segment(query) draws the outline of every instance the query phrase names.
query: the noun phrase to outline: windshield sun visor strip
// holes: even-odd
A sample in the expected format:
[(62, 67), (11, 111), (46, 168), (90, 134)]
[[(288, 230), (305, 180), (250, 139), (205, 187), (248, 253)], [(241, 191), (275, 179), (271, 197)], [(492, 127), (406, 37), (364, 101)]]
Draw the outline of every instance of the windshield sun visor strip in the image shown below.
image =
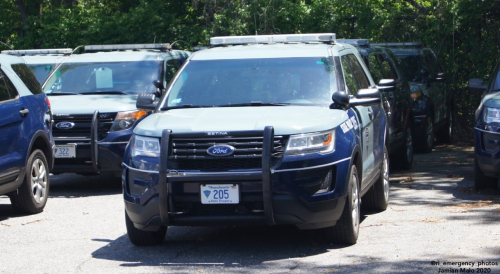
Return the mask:
[(167, 166), (169, 146), (171, 130), (167, 129), (163, 129), (160, 147), (159, 178), (158, 182), (159, 192), (159, 205), (161, 221), (163, 225), (169, 225), (170, 223), (168, 214), (169, 210), (169, 190), (170, 192), (169, 183), (167, 177)]
[(262, 159), (262, 179), (263, 197), (264, 211), (266, 218), (266, 222), (269, 226), (275, 224), (273, 208), (273, 202), (271, 180), (271, 157), (274, 139), (274, 128), (271, 126), (266, 126), (264, 130), (263, 146)]

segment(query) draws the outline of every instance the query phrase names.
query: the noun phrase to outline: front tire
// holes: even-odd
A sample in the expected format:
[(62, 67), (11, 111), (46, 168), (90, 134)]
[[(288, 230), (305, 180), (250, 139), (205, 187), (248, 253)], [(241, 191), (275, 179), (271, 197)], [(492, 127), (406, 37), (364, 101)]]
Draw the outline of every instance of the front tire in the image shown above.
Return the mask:
[(434, 135), (435, 137), (433, 121), (432, 117), (429, 114), (426, 119), (425, 126), (425, 131), (424, 140), (422, 140), (422, 144), (421, 148), (422, 152), (427, 153), (433, 152), (432, 151), (432, 149), (434, 145)]
[(359, 178), (356, 166), (352, 165), (350, 169), (346, 200), (345, 205), (341, 217), (335, 226), (324, 228), (327, 240), (334, 243), (352, 245), (356, 243), (359, 234), (360, 212), (359, 183)]
[(454, 112), (450, 111), (446, 125), (446, 127), (440, 130), (436, 135), (436, 136), (438, 139), (438, 141), (445, 143), (451, 143), (453, 136), (454, 120), (453, 113)]
[(482, 171), (478, 165), (477, 156), (476, 156), (474, 160), (474, 169), (475, 173), (474, 180), (474, 188), (477, 190), (485, 189), (490, 188), (495, 188), (498, 181), (498, 179), (493, 177), (486, 176)]
[(380, 176), (363, 198), (363, 205), (368, 209), (379, 211), (383, 211), (387, 209), (389, 198), (389, 166), (388, 153), (386, 148), (384, 146), (384, 157), (380, 172)]
[(136, 228), (126, 212), (125, 213), (126, 225), (128, 237), (132, 243), (137, 246), (144, 246), (157, 245), (163, 242), (167, 232), (167, 227), (163, 226), (157, 231), (151, 231), (141, 230)]
[(404, 152), (402, 151), (397, 158), (399, 168), (406, 170), (411, 169), (413, 161), (413, 137), (412, 133), (411, 126), (407, 126), (406, 133), (404, 139), (405, 141)]
[(26, 173), (24, 180), (17, 192), (14, 192), (9, 195), (12, 205), (16, 211), (21, 213), (34, 214), (42, 212), (47, 202), (49, 192), (50, 180), (48, 165), (45, 155), (41, 150), (37, 149), (32, 152), (28, 159)]

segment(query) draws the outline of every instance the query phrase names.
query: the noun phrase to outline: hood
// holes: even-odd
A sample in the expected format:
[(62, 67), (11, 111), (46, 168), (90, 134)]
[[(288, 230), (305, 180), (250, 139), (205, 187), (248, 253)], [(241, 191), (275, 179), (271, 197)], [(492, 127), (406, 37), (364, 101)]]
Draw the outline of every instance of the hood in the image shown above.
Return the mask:
[(58, 96), (48, 96), (51, 104), (53, 113), (56, 114), (92, 114), (96, 110), (102, 113), (128, 111), (137, 109), (136, 104), (137, 95), (62, 95)]
[(321, 131), (331, 129), (337, 126), (348, 118), (346, 111), (338, 110), (334, 110), (322, 107), (312, 106), (267, 106), (265, 107), (224, 107), (181, 109), (175, 109), (151, 115), (146, 118), (135, 128), (134, 133), (140, 135), (160, 137), (163, 129), (171, 129), (173, 133), (210, 132), (222, 132), (262, 130), (267, 126), (273, 126), (276, 135), (287, 135)]
[(482, 105), (489, 107), (500, 108), (500, 92), (493, 92), (495, 93), (491, 93), (485, 94), (485, 95), (482, 100)]

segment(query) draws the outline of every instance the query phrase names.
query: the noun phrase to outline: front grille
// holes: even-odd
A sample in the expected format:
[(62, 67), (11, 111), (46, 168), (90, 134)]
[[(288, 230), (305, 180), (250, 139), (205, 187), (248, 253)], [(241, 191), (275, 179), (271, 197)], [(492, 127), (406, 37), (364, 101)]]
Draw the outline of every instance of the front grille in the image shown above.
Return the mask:
[[(81, 138), (90, 139), (91, 131), (91, 126), (93, 114), (85, 114), (65, 115), (55, 114), (54, 117), (53, 136), (57, 138), (58, 137), (73, 138)], [(113, 123), (117, 113), (99, 113), (99, 123), (98, 140), (105, 139)], [(62, 122), (70, 122), (75, 124), (72, 128), (65, 129), (61, 129), (57, 127), (58, 123)]]
[[(223, 171), (247, 169), (257, 169), (262, 168), (262, 157), (263, 137), (238, 137), (226, 136), (222, 137), (218, 136), (216, 137), (190, 138), (173, 138), (171, 142), (171, 150), (169, 154), (168, 165), (168, 169), (183, 170), (212, 171)], [(282, 136), (275, 136), (271, 160), (271, 167), (276, 166), (282, 159), (286, 141)], [(207, 149), (215, 145), (229, 145), (235, 148), (234, 154), (229, 156), (212, 156), (207, 153)]]

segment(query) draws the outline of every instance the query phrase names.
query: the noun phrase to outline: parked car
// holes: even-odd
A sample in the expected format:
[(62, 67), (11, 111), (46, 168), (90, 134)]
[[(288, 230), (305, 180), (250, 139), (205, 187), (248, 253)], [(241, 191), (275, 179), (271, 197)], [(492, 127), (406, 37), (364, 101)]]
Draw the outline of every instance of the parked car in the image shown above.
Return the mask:
[(389, 47), (394, 54), (398, 59), (398, 63), (401, 70), (410, 84), (411, 92), (411, 97), (413, 98), (414, 122), (414, 139), (416, 144), (421, 151), (426, 152), (431, 152), (434, 145), (434, 140), (436, 136), (439, 141), (446, 142), (451, 142), (453, 134), (453, 106), (451, 94), (447, 88), (446, 75), (435, 54), (430, 48), (425, 48), (419, 43), (372, 43), (372, 46), (382, 46)]
[(69, 55), (71, 55), (73, 50), (70, 48), (60, 48), (58, 49), (47, 49), (25, 50), (5, 50), (0, 53), (4, 54), (8, 54), (22, 57), (31, 69), (39, 83), (42, 85), (44, 82), (55, 69), (58, 65), (62, 63)]
[(483, 79), (470, 79), (468, 85), (470, 90), (484, 93), (482, 97), (481, 102), (475, 114), (474, 127), (475, 151), (474, 167), (475, 171), (475, 176), (474, 185), (476, 189), (493, 188), (500, 188), (500, 61), (490, 75), (491, 77), (489, 83), (485, 83)]
[(53, 155), (52, 150), (54, 144), (51, 133), (51, 115), (50, 102), (42, 91), (40, 85), (22, 58), (1, 54), (0, 59), (0, 179), (0, 195), (8, 195), (15, 210), (24, 213), (38, 213), (43, 211), (48, 199), (50, 180), (49, 174), (53, 165)]
[(295, 225), (301, 229), (322, 229), (326, 241), (353, 244), (358, 240), (361, 196), (365, 205), (378, 210), (385, 210), (389, 199), (388, 154), (385, 145), (386, 117), (381, 102), (380, 93), (355, 47), (335, 42), (335, 34), (298, 34), (294, 35), (273, 35), (214, 37), (209, 40), (213, 48), (195, 52), (176, 76), (159, 102), (155, 103), (154, 96), (139, 96), (137, 106), (155, 111), (138, 124), (125, 153), (123, 167), (123, 187), (127, 233), (134, 245), (149, 245), (163, 242), (168, 226), (185, 226), (273, 224)]
[(414, 119), (412, 98), (411, 97), (410, 86), (400, 69), (395, 57), (391, 51), (387, 48), (370, 45), (370, 39), (339, 39), (338, 42), (348, 43), (356, 47), (369, 69), (374, 80), (381, 92), (383, 103), (387, 117), (387, 147), (389, 152), (390, 158), (394, 165), (404, 169), (411, 169), (413, 161), (413, 123)]
[(136, 124), (149, 114), (146, 110), (136, 108), (136, 99), (139, 93), (159, 94), (159, 89), (163, 89), (190, 54), (190, 52), (171, 49), (170, 44), (132, 44), (130, 45), (92, 45), (84, 47), (84, 53), (72, 55), (54, 71), (44, 84), (43, 90), (51, 99), (55, 122), (53, 132), (55, 143), (55, 157), (54, 174), (67, 173), (87, 174), (110, 173), (121, 176), (121, 165), (124, 151)]

